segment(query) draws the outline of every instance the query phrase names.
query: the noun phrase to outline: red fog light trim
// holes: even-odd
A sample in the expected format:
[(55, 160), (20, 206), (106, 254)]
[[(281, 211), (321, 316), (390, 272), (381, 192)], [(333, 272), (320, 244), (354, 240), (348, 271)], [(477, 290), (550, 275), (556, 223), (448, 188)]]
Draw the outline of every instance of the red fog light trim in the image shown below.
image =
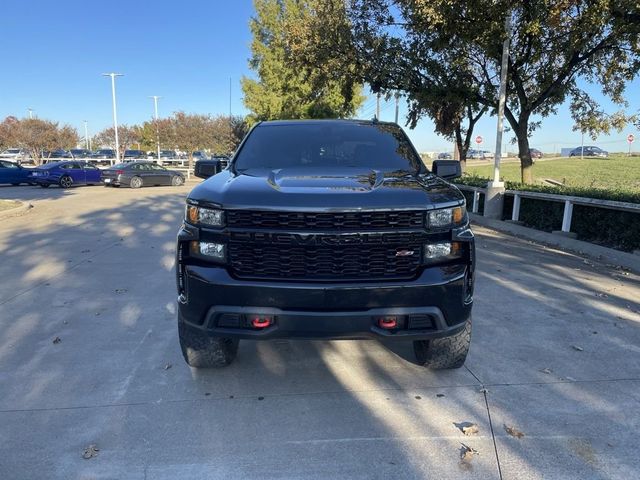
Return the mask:
[(251, 326), (255, 328), (265, 328), (269, 326), (273, 323), (273, 317), (271, 316), (251, 316), (250, 319)]
[(398, 324), (396, 316), (391, 316), (387, 317), (383, 317), (378, 320), (378, 325), (382, 328), (387, 329), (391, 329), (396, 328)]

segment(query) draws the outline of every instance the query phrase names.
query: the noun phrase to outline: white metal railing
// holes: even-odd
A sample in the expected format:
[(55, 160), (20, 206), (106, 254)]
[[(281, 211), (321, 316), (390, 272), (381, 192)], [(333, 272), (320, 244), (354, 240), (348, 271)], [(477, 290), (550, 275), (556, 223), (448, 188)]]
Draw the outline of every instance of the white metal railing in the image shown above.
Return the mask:
[[(570, 233), (574, 205), (580, 205), (622, 211), (626, 211), (636, 213), (640, 213), (640, 204), (634, 203), (590, 198), (565, 195), (515, 190), (506, 190), (504, 195), (513, 195), (514, 199), (512, 209), (511, 220), (515, 222), (519, 221), (521, 201), (522, 198), (529, 198), (564, 203), (563, 219), (561, 229), (562, 232)], [(461, 190), (473, 192), (473, 198), (472, 213), (478, 213), (479, 195), (487, 192), (485, 188), (456, 184), (457, 187)]]

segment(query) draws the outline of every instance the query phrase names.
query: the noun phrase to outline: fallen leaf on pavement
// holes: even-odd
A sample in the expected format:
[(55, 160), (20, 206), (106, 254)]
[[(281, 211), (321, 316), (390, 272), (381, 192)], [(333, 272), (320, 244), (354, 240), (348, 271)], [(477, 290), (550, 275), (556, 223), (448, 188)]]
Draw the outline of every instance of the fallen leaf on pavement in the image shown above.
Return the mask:
[(479, 428), (476, 424), (469, 422), (463, 422), (459, 423), (454, 423), (454, 424), (464, 435), (469, 436), (477, 434), (479, 432)]
[(545, 368), (539, 371), (546, 374), (551, 374), (552, 372), (553, 371), (549, 368)]
[(518, 430), (514, 427), (508, 426), (505, 423), (504, 427), (505, 431), (510, 435), (519, 439), (523, 438), (524, 437), (524, 433)]
[(172, 368), (172, 364), (168, 363), (164, 366), (164, 370), (168, 370), (168, 369)]
[(94, 457), (98, 455), (99, 449), (96, 444), (92, 444), (85, 448), (85, 449), (82, 455), (83, 459), (89, 459)]
[(470, 462), (472, 459), (474, 455), (479, 455), (478, 451), (464, 444), (461, 444), (462, 446), (460, 450), (460, 457), (463, 462)]
[(435, 395), (437, 396), (436, 397), (440, 398), (445, 397), (445, 394), (439, 393)]
[(53, 339), (52, 343), (55, 344), (59, 344), (61, 341), (60, 337), (57, 337), (57, 336)]
[(127, 289), (117, 289), (116, 288), (115, 293), (119, 294), (126, 293), (127, 291)]
[(584, 350), (582, 347), (576, 345), (572, 345), (572, 348), (577, 351), (581, 351), (580, 352)]

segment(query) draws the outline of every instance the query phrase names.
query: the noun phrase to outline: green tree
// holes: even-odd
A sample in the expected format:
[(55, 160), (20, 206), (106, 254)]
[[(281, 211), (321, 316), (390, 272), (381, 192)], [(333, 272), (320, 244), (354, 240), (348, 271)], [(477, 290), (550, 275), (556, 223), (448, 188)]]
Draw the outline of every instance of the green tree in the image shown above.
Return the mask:
[(289, 28), (289, 42), (296, 61), (304, 71), (317, 71), (316, 78), (323, 82), (328, 79), (341, 80), (349, 79), (354, 84), (367, 83), (374, 92), (389, 97), (402, 91), (409, 107), (408, 123), (411, 128), (415, 127), (420, 118), (428, 116), (435, 122), (435, 131), (456, 142), (463, 166), (476, 122), (488, 109), (475, 100), (470, 68), (447, 50), (436, 52), (424, 36), (415, 34), (409, 29), (399, 30), (402, 20), (390, 4), (384, 2), (352, 1), (350, 12), (343, 0), (327, 0), (320, 2), (311, 2), (313, 13)]
[(249, 23), (253, 37), (251, 48), (252, 54), (249, 64), (256, 74), (256, 79), (245, 77), (241, 80), (245, 106), (251, 111), (249, 122), (271, 119), (349, 117), (353, 115), (363, 103), (364, 98), (361, 94), (362, 85), (355, 85), (352, 79), (326, 78), (321, 68), (300, 69), (291, 49), (290, 36), (297, 26), (307, 24), (315, 12), (314, 7), (323, 0), (254, 0), (255, 15)]
[(57, 122), (35, 118), (16, 119), (15, 117), (7, 117), (0, 128), (1, 135), (6, 137), (14, 146), (22, 148), (29, 151), (31, 157), (36, 165), (41, 164), (43, 151), (48, 150), (50, 151), (59, 148), (67, 149), (75, 147), (78, 143), (80, 139), (77, 130), (69, 125), (61, 125)]
[(3, 149), (8, 148), (14, 146), (16, 141), (15, 138), (16, 128), (16, 124), (20, 121), (14, 116), (7, 116), (0, 124), (0, 149), (5, 150)]
[[(124, 156), (124, 152), (135, 144), (139, 144), (141, 140), (140, 127), (136, 125), (131, 126), (124, 124), (118, 126), (119, 157), (121, 160)], [(98, 146), (106, 148), (116, 149), (114, 127), (109, 127), (97, 133), (94, 137), (94, 143)]]
[[(622, 126), (633, 118), (621, 112), (606, 114), (584, 86), (590, 84), (599, 86), (603, 94), (622, 107), (626, 106), (624, 95), (626, 86), (637, 74), (640, 67), (640, 24), (637, 20), (640, 9), (638, 0), (538, 0), (532, 1), (490, 0), (351, 0), (351, 14), (356, 20), (362, 17), (362, 9), (379, 24), (391, 31), (396, 28), (395, 38), (411, 35), (428, 47), (430, 59), (444, 54), (468, 66), (470, 87), (464, 95), (469, 101), (496, 111), (503, 40), (510, 34), (511, 46), (508, 64), (508, 94), (505, 116), (516, 138), (521, 162), (522, 182), (532, 182), (532, 161), (529, 151), (529, 136), (540, 124), (534, 117), (545, 117), (556, 112), (559, 106), (568, 101), (576, 123), (593, 134)], [(512, 27), (508, 34), (505, 29), (506, 15), (510, 16)]]

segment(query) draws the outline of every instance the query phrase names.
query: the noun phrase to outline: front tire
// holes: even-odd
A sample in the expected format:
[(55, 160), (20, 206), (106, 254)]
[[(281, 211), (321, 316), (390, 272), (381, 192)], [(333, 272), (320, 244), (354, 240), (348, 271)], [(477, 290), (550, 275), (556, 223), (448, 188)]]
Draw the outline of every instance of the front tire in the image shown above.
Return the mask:
[(133, 177), (130, 181), (130, 187), (134, 189), (139, 188), (140, 188), (143, 186), (143, 182), (142, 178), (138, 177)]
[(73, 180), (68, 176), (63, 176), (59, 181), (59, 186), (66, 189), (71, 187), (73, 184)]
[(212, 337), (204, 333), (200, 334), (188, 328), (183, 322), (178, 321), (179, 339), (183, 357), (188, 365), (195, 368), (218, 368), (226, 366), (232, 363), (237, 354), (239, 340), (235, 339), (218, 337)]
[(464, 365), (470, 346), (472, 325), (471, 318), (465, 322), (464, 329), (454, 335), (447, 337), (428, 340), (421, 340), (413, 342), (415, 356), (419, 364), (431, 369), (454, 369), (462, 367)]

